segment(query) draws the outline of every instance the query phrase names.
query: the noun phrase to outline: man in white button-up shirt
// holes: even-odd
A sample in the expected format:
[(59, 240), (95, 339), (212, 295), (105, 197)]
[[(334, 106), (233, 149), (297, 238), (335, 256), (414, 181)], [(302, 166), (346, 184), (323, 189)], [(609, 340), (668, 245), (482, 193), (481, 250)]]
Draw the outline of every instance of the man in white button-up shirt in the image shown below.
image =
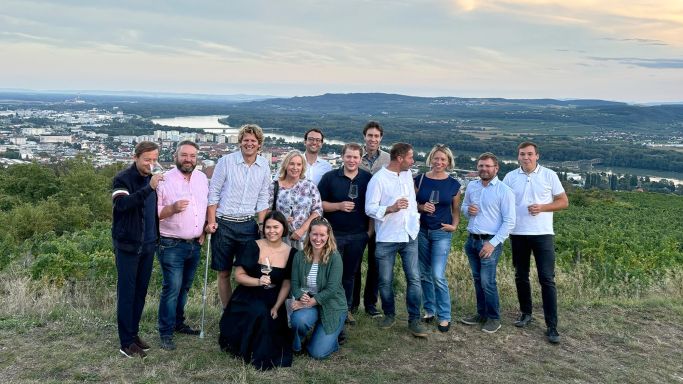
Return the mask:
[(365, 209), (367, 215), (374, 219), (376, 238), (376, 259), (379, 275), (379, 289), (384, 317), (380, 325), (383, 328), (390, 328), (395, 322), (395, 311), (393, 285), (393, 273), (396, 253), (400, 253), (407, 284), (406, 300), (410, 332), (417, 337), (426, 337), (427, 333), (420, 322), (421, 288), (418, 261), (418, 250), (417, 237), (419, 230), (419, 216), (410, 168), (414, 163), (412, 145), (404, 143), (396, 143), (391, 147), (389, 164), (375, 173), (368, 185)]
[(307, 164), (305, 177), (313, 182), (317, 186), (324, 174), (332, 170), (331, 164), (327, 161), (321, 158), (319, 154), (323, 144), (324, 136), (321, 130), (317, 128), (311, 128), (304, 134), (305, 156)]
[(555, 260), (554, 245), (553, 212), (568, 208), (568, 198), (555, 172), (538, 164), (539, 155), (537, 145), (531, 142), (523, 142), (518, 147), (518, 160), (520, 168), (510, 172), (505, 177), (503, 182), (512, 188), (515, 195), (516, 215), (516, 224), (510, 236), (516, 285), (521, 314), (515, 323), (516, 327), (523, 327), (532, 321), (532, 307), (531, 288), (529, 278), (530, 258), (532, 251), (535, 259), (539, 282), (541, 287), (547, 339), (552, 343), (559, 343), (560, 337), (557, 331), (557, 298), (554, 277)]

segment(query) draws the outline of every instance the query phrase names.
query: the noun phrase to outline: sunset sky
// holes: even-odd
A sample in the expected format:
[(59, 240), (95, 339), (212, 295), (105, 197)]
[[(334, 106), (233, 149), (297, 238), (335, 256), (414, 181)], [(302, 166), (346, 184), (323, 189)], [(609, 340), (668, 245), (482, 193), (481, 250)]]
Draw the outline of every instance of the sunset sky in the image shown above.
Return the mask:
[(219, 94), (312, 95), (330, 92), (384, 92), (430, 96), (545, 98), (595, 98), (633, 102), (683, 102), (683, 0), (620, 1), (478, 0), (284, 1), (237, 0), (205, 1), (120, 1), (74, 0), (52, 1), (2, 0), (0, 19), (0, 87), (48, 90), (121, 90)]

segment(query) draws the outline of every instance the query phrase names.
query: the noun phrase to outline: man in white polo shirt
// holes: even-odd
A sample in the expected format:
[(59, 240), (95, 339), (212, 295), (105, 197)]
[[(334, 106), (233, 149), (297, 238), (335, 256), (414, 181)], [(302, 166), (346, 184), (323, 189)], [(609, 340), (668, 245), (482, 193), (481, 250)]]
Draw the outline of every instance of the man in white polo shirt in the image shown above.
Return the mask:
[(529, 279), (530, 257), (533, 251), (541, 289), (544, 314), (547, 328), (546, 335), (548, 341), (554, 344), (559, 343), (561, 337), (557, 331), (557, 298), (554, 277), (555, 260), (554, 245), (553, 212), (568, 208), (568, 198), (555, 172), (538, 164), (539, 155), (537, 144), (530, 142), (523, 142), (518, 147), (518, 160), (520, 168), (508, 173), (502, 181), (514, 191), (516, 211), (516, 224), (510, 236), (516, 285), (521, 314), (515, 323), (516, 327), (523, 327), (532, 321), (532, 305), (531, 288)]

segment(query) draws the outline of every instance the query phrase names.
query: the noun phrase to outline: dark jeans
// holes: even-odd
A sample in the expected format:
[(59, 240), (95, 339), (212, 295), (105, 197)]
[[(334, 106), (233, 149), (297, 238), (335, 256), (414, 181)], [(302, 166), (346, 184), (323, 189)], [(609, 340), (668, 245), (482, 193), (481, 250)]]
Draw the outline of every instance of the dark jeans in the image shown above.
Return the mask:
[(245, 244), (250, 241), (259, 239), (258, 226), (254, 220), (238, 223), (217, 219), (218, 227), (211, 240), (211, 269), (218, 271), (229, 271), (232, 269), (235, 257), (243, 249)]
[(126, 348), (134, 342), (134, 337), (138, 335), (141, 316), (145, 304), (145, 300), (152, 271), (154, 252), (156, 247), (153, 242), (142, 246), (138, 252), (128, 252), (115, 248), (115, 254), (117, 273), (117, 317), (118, 331), (121, 347)]
[(192, 284), (200, 258), (201, 245), (197, 241), (190, 243), (178, 239), (162, 238), (160, 242), (159, 250), (157, 254), (163, 277), (161, 294), (159, 304), (158, 327), (160, 336), (171, 336), (177, 326), (183, 324), (185, 319), (184, 308), (187, 301), (188, 292)]
[(343, 263), (343, 270), (342, 283), (345, 293), (348, 307), (351, 309), (353, 301), (354, 283), (356, 271), (360, 270), (360, 266), (362, 259), (365, 247), (368, 241), (368, 236), (366, 231), (358, 234), (340, 235), (336, 237), (337, 248), (342, 257)]
[(496, 246), (491, 256), (487, 258), (481, 258), (479, 254), (486, 240), (478, 240), (469, 235), (465, 245), (464, 250), (468, 258), (472, 273), (475, 290), (477, 305), (477, 311), (480, 316), (487, 319), (500, 319), (500, 313), (499, 296), (496, 278), (497, 266), (502, 250), (502, 243)]
[[(368, 239), (367, 246), (367, 261), (368, 267), (367, 269), (366, 280), (363, 297), (364, 306), (366, 310), (371, 307), (375, 307), (378, 300), (379, 293), (378, 282), (378, 275), (377, 264), (375, 256), (376, 246), (376, 237), (374, 234)], [(360, 303), (360, 295), (362, 279), (360, 263), (355, 275), (352, 308), (358, 308)]]
[(530, 256), (533, 251), (541, 290), (546, 327), (557, 327), (557, 297), (555, 281), (555, 266), (554, 235), (510, 235), (513, 265), (515, 269), (515, 281), (521, 313), (532, 314), (532, 304), (531, 287), (529, 278), (530, 264)]

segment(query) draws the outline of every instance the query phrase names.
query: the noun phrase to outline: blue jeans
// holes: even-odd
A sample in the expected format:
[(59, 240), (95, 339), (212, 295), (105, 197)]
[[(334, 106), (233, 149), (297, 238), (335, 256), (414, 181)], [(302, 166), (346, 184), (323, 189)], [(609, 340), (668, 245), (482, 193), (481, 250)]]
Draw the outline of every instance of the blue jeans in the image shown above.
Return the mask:
[(348, 308), (352, 309), (355, 278), (356, 272), (360, 269), (360, 265), (362, 260), (365, 247), (368, 241), (368, 236), (366, 231), (358, 234), (342, 235), (336, 236), (337, 248), (342, 257), (343, 263), (343, 268), (342, 285), (345, 292)]
[(419, 260), (422, 292), (423, 294), (423, 304), (426, 314), (431, 315), (437, 315), (439, 320), (451, 321), (451, 302), (448, 283), (445, 276), (445, 271), (451, 246), (452, 233), (440, 229), (432, 230), (425, 228), (421, 228), (418, 237)]
[(138, 335), (139, 327), (152, 270), (155, 248), (155, 243), (146, 243), (136, 252), (129, 252), (114, 248), (117, 272), (117, 317), (118, 331), (121, 347), (126, 348), (134, 341), (134, 337)]
[(420, 275), (418, 263), (418, 243), (416, 239), (410, 239), (409, 242), (376, 242), (376, 259), (378, 270), (379, 291), (382, 303), (382, 308), (386, 316), (395, 316), (395, 309), (393, 285), (393, 275), (396, 253), (400, 254), (407, 285), (406, 300), (409, 321), (419, 319), (422, 293), (420, 282)]
[(292, 348), (296, 353), (302, 350), (302, 342), (311, 329), (315, 328), (306, 348), (313, 359), (325, 359), (339, 349), (338, 337), (343, 329), (346, 316), (346, 312), (340, 315), (338, 326), (335, 331), (330, 334), (326, 334), (319, 318), (319, 312), (317, 307), (304, 308), (294, 311), (291, 316), (291, 325), (294, 331), (294, 336)]
[(489, 319), (500, 319), (499, 297), (496, 280), (497, 263), (502, 252), (502, 243), (496, 246), (492, 254), (489, 258), (483, 259), (479, 257), (479, 253), (486, 240), (476, 240), (470, 236), (465, 244), (465, 252), (468, 257), (472, 272), (476, 296), (477, 306), (477, 312), (481, 317)]
[(168, 336), (172, 335), (176, 326), (183, 324), (185, 319), (184, 312), (188, 292), (192, 284), (200, 258), (201, 245), (197, 242), (189, 243), (182, 240), (161, 237), (158, 254), (158, 258), (162, 271), (162, 290), (159, 303), (158, 326), (160, 336)]

